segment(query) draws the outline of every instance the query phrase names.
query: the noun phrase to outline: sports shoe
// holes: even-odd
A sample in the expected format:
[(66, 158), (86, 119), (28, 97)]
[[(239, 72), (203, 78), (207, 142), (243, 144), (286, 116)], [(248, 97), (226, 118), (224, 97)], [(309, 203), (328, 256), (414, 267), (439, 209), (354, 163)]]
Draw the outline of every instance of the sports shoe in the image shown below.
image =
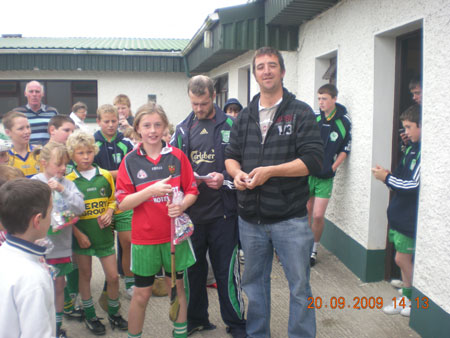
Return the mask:
[(130, 287), (131, 288), (126, 289), (126, 294), (127, 298), (132, 299), (132, 298), (134, 291), (135, 286), (134, 285)]
[(194, 326), (190, 326), (188, 323), (188, 333), (187, 335), (189, 336), (196, 332), (201, 331), (210, 331), (216, 329), (216, 326), (213, 324), (209, 322), (206, 324), (201, 324)]
[(401, 310), (400, 314), (403, 316), (408, 317), (410, 317), (411, 310), (411, 306), (412, 305), (408, 306)]
[(232, 328), (228, 326), (226, 328), (226, 332), (232, 336), (234, 338), (245, 338), (247, 337), (245, 327), (244, 329), (238, 328)]
[(76, 319), (81, 321), (83, 314), (83, 312), (79, 307), (75, 308), (75, 307), (70, 310), (68, 310), (64, 309), (64, 316), (65, 316), (69, 319)]
[(62, 328), (58, 328), (60, 329), (57, 329), (56, 337), (59, 338), (67, 338), (67, 336), (66, 331)]
[(100, 320), (98, 317), (95, 317), (91, 319), (84, 318), (84, 322), (85, 322), (87, 328), (95, 335), (104, 335), (106, 331), (105, 326)]
[(400, 314), (403, 309), (405, 309), (410, 308), (411, 304), (411, 301), (405, 296), (401, 296), (403, 297), (399, 297), (389, 305), (383, 308), (383, 312), (390, 315), (399, 314)]
[(390, 284), (395, 288), (402, 288), (403, 286), (404, 285), (402, 280), (396, 279), (392, 279), (394, 280), (391, 280)]
[(108, 319), (111, 325), (111, 327), (114, 331), (116, 327), (117, 328), (120, 330), (124, 330), (122, 331), (128, 330), (128, 323), (125, 319), (124, 320), (120, 314), (116, 314), (114, 315), (108, 315)]
[(315, 252), (313, 251), (310, 257), (310, 266), (312, 267), (316, 264), (317, 258), (317, 252)]

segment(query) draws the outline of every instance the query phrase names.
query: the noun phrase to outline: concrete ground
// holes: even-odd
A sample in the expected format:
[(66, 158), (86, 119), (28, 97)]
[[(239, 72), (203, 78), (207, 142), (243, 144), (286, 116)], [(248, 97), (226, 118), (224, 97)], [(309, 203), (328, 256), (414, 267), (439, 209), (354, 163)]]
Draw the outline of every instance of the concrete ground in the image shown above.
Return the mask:
[[(408, 326), (409, 319), (400, 315), (385, 315), (380, 309), (372, 308), (377, 297), (379, 303), (383, 299), (384, 305), (389, 304), (392, 298), (398, 296), (397, 290), (392, 288), (388, 282), (363, 283), (332, 254), (325, 249), (320, 248), (316, 266), (311, 271), (311, 282), (312, 290), (318, 307), (322, 299), (322, 307), (316, 311), (317, 337), (322, 338), (351, 337), (365, 337), (369, 338), (388, 337), (402, 338), (420, 336)], [(287, 327), (289, 308), (289, 292), (282, 266), (274, 259), (272, 275), (272, 303), (271, 334), (273, 338), (282, 338), (287, 337)], [(143, 337), (149, 337), (160, 338), (171, 337), (172, 325), (168, 318), (169, 304), (168, 297), (152, 297), (147, 308)], [(208, 337), (213, 338), (232, 337), (226, 333), (224, 324), (220, 316), (218, 301), (215, 289), (208, 289), (210, 321), (217, 326), (217, 330), (195, 333), (190, 337), (197, 338)], [(126, 332), (111, 329), (105, 314), (97, 303), (103, 284), (103, 274), (99, 262), (95, 258), (92, 290), (95, 306), (99, 317), (104, 317), (103, 321), (107, 326), (106, 337), (127, 337)], [(63, 325), (66, 329), (69, 337), (75, 338), (88, 337), (92, 336), (82, 322), (65, 320)], [(125, 297), (123, 281), (121, 279), (121, 298), (122, 307), (121, 312), (126, 319), (130, 301)], [(341, 310), (334, 305), (342, 304), (345, 300), (345, 305)], [(367, 306), (364, 297), (369, 300), (374, 297)], [(340, 303), (335, 303), (332, 297), (336, 297)], [(359, 302), (360, 309), (353, 308)]]

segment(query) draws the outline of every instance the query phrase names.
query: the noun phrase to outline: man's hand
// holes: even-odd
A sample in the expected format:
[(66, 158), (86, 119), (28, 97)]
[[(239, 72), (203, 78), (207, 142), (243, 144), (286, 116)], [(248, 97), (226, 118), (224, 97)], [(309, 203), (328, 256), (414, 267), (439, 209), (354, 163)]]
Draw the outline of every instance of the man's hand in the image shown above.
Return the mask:
[(249, 175), (246, 173), (242, 171), (241, 171), (235, 175), (234, 180), (234, 184), (236, 189), (242, 191), (246, 189), (247, 189), (247, 181), (249, 181)]
[(266, 167), (258, 167), (254, 169), (250, 172), (248, 176), (250, 180), (247, 180), (246, 185), (248, 189), (253, 189), (258, 186), (263, 185), (267, 180), (271, 178), (270, 166)]
[(205, 183), (209, 188), (217, 190), (221, 188), (223, 184), (224, 178), (223, 174), (215, 172), (210, 172), (212, 173), (207, 174), (213, 178), (209, 179), (205, 179), (203, 180)]
[(378, 165), (376, 167), (371, 169), (372, 172), (375, 178), (380, 181), (385, 182), (387, 176), (390, 172), (382, 167)]

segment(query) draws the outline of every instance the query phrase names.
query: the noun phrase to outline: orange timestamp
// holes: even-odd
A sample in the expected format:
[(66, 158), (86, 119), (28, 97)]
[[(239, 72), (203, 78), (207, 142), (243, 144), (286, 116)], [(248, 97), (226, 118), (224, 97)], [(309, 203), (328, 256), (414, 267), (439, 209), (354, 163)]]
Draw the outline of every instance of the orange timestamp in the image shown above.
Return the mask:
[[(308, 309), (319, 309), (323, 308), (338, 309), (343, 309), (347, 308), (354, 309), (382, 309), (384, 305), (383, 297), (354, 297), (350, 300), (348, 300), (344, 297), (337, 297), (333, 296), (327, 300), (319, 296), (320, 297), (308, 297)], [(425, 309), (429, 307), (428, 297), (417, 297), (411, 301), (411, 305), (406, 304), (404, 297), (400, 300), (394, 297), (393, 299), (394, 307), (404, 308), (408, 306)]]

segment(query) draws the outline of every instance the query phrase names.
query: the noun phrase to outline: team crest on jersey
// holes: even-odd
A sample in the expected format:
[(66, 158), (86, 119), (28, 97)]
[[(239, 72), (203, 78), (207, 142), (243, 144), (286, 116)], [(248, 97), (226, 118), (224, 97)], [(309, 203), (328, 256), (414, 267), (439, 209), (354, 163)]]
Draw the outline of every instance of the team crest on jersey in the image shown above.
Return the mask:
[(229, 143), (230, 135), (230, 131), (228, 130), (223, 130), (221, 131), (222, 137), (222, 142), (225, 143)]
[(174, 174), (176, 169), (175, 165), (168, 165), (168, 169), (170, 174), (172, 175)]
[(104, 187), (102, 187), (99, 192), (102, 197), (105, 197), (106, 196), (106, 192)]
[(145, 171), (141, 169), (141, 170), (138, 171), (137, 176), (138, 179), (144, 179), (148, 177)]
[(112, 154), (113, 160), (116, 164), (120, 164), (122, 159), (121, 153), (114, 153), (116, 154)]
[(330, 139), (333, 143), (334, 142), (336, 141), (338, 137), (338, 133), (334, 131), (331, 133), (330, 134)]

